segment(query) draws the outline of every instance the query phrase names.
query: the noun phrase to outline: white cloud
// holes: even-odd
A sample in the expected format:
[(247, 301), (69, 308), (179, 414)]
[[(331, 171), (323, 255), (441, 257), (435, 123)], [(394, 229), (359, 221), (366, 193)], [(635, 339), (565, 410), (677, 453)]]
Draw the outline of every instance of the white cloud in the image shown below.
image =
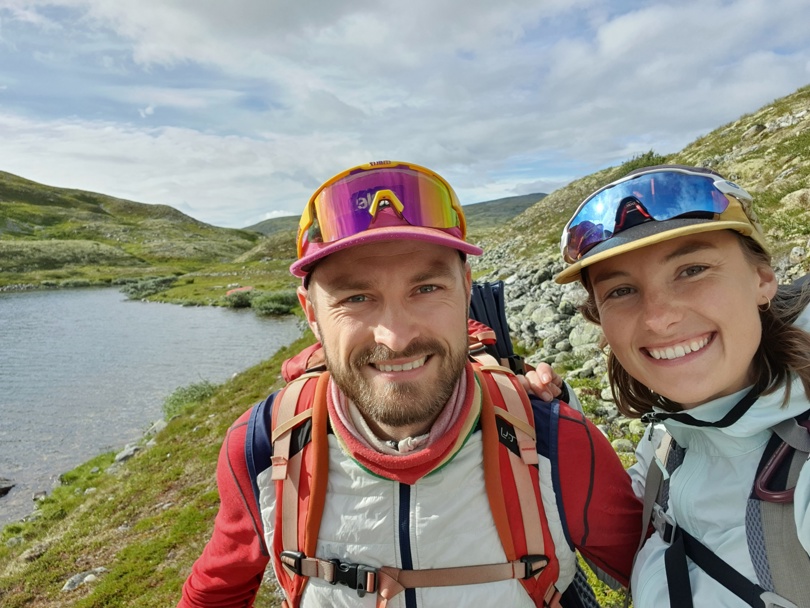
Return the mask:
[(92, 189), (144, 201), (179, 205), (206, 222), (240, 226), (270, 213), (297, 212), (319, 182), (350, 165), (380, 158), (410, 160), (437, 169), (456, 186), (464, 203), (556, 188), (573, 178), (648, 150), (672, 152), (712, 129), (810, 82), (810, 5), (804, 0), (705, 0), (629, 2), (502, 0), (384, 2), (364, 0), (294, 3), (278, 0), (189, 3), (183, 0), (0, 0), (3, 43), (0, 62), (9, 66), (9, 90), (5, 92), (0, 168), (53, 184)]

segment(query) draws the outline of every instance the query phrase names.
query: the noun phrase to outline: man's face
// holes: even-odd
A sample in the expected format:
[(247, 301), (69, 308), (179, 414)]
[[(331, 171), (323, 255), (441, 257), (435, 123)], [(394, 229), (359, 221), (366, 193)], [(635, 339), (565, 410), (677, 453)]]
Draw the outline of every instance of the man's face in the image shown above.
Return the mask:
[(323, 344), (328, 368), (338, 386), (374, 427), (412, 427), (426, 431), (446, 404), (467, 360), (467, 321), (471, 283), (469, 267), (461, 261), (457, 250), (420, 241), (396, 240), (357, 246), (332, 254), (319, 263), (312, 274), (308, 290), (300, 287), (299, 296), (311, 327)]

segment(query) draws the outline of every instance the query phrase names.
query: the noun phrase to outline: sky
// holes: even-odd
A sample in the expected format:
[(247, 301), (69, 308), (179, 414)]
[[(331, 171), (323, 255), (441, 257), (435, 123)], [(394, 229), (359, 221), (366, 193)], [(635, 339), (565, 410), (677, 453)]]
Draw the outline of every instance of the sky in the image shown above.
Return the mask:
[(805, 0), (444, 0), (57, 0), (0, 0), (0, 169), (45, 184), (93, 191), (141, 202), (168, 204), (204, 222), (227, 227), (244, 227), (275, 216), (299, 214), (313, 191), (329, 177), (351, 166), (375, 160), (400, 160), (426, 165), (448, 179), (464, 204), (536, 192), (550, 192), (573, 180), (652, 149), (661, 154), (678, 151), (695, 139), (810, 83), (810, 3)]

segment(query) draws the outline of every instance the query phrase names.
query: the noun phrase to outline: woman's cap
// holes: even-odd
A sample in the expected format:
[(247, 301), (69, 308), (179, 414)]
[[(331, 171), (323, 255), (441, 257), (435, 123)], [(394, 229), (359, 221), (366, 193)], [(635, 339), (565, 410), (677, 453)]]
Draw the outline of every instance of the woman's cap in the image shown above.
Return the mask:
[(566, 283), (581, 279), (581, 270), (598, 262), (621, 254), (685, 235), (728, 229), (736, 231), (755, 240), (765, 251), (769, 249), (762, 230), (752, 206), (752, 197), (744, 189), (709, 169), (679, 165), (659, 165), (636, 170), (596, 191), (584, 200), (565, 227), (561, 239), (561, 253), (569, 266), (554, 278), (557, 283)]

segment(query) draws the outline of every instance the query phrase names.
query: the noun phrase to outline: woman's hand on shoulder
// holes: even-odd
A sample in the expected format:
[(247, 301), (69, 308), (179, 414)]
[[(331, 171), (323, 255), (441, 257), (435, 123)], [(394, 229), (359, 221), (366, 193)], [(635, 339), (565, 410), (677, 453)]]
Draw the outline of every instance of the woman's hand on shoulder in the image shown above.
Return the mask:
[(518, 376), (519, 381), (528, 392), (545, 401), (551, 401), (556, 397), (560, 395), (562, 391), (563, 380), (561, 376), (555, 372), (551, 366), (546, 363), (540, 363), (535, 369), (528, 372), (523, 376)]

